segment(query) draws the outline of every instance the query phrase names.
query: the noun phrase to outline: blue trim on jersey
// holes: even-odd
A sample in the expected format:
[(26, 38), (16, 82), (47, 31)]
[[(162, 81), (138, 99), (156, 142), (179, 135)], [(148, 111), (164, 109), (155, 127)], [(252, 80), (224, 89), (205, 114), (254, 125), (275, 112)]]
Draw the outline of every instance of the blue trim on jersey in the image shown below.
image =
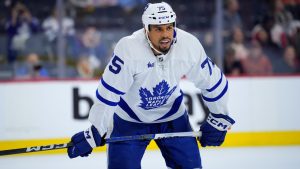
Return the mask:
[(161, 120), (166, 118), (169, 117), (177, 112), (180, 106), (183, 99), (183, 92), (180, 90), (181, 95), (175, 99), (175, 100), (170, 110), (165, 115), (160, 118), (154, 121), (156, 121)]
[(136, 120), (137, 121), (142, 122), (137, 116), (134, 112), (125, 101), (121, 98), (120, 97), (120, 101), (118, 105), (121, 107), (119, 108), (122, 108), (131, 118)]
[(210, 89), (206, 89), (208, 92), (212, 92), (213, 91), (221, 84), (223, 78), (223, 74), (221, 71), (221, 77), (217, 83), (211, 88)]
[(118, 104), (118, 102), (113, 102), (106, 99), (101, 96), (100, 95), (97, 89), (96, 92), (96, 96), (98, 99), (100, 101), (107, 105), (112, 106), (117, 106)]
[(202, 95), (203, 100), (207, 101), (208, 102), (214, 102), (218, 100), (227, 92), (228, 86), (228, 81), (226, 81), (226, 85), (222, 92), (216, 97), (213, 98), (209, 98)]
[(108, 90), (116, 94), (120, 95), (124, 95), (125, 93), (116, 89), (105, 82), (103, 78), (100, 79), (100, 80), (103, 86)]

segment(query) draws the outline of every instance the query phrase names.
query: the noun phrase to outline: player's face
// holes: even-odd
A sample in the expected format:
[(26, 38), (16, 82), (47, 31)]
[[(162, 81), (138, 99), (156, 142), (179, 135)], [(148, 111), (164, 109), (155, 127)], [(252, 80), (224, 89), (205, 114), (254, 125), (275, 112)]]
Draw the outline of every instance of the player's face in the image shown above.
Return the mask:
[(171, 44), (173, 40), (174, 28), (173, 24), (171, 23), (172, 24), (156, 25), (150, 25), (150, 28), (148, 36), (154, 48), (155, 48), (164, 53), (166, 53), (169, 51)]

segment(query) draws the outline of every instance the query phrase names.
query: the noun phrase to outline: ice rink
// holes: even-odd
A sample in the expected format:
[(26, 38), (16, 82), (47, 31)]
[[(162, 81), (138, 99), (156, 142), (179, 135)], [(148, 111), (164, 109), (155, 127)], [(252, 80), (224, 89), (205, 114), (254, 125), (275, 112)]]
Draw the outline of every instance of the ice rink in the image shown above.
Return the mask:
[[(236, 148), (215, 148), (201, 149), (200, 151), (202, 158), (203, 169), (277, 169), (300, 169), (300, 146), (289, 146), (287, 147), (258, 147)], [(87, 158), (78, 158), (70, 160), (66, 155), (34, 155), (34, 154), (27, 156), (6, 156), (0, 157), (0, 168), (3, 169), (72, 169), (106, 169), (106, 154), (97, 152), (91, 155)], [(146, 151), (146, 152), (142, 161), (142, 169), (165, 169), (164, 161), (159, 151), (153, 150)]]

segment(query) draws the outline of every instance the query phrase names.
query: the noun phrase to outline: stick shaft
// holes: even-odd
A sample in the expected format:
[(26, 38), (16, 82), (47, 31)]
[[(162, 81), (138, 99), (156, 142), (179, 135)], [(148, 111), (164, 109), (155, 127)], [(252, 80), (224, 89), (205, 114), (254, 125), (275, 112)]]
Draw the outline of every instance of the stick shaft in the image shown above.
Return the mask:
[(55, 144), (49, 145), (37, 146), (22, 148), (17, 149), (3, 150), (0, 151), (0, 156), (16, 154), (27, 153), (33, 152), (46, 151), (50, 150), (63, 149), (68, 147), (72, 145), (72, 143), (64, 143), (60, 144)]
[[(114, 137), (105, 139), (106, 143), (120, 142), (124, 141), (139, 140), (150, 140), (155, 139), (153, 140), (159, 139), (175, 137), (201, 137), (202, 132), (179, 132), (175, 133), (164, 133), (154, 134), (136, 135), (130, 136)], [(73, 144), (71, 141), (70, 143), (54, 144), (50, 145), (36, 146), (23, 148), (6, 150), (0, 150), (0, 156), (10, 155), (17, 154), (25, 153), (36, 152), (52, 150), (63, 149), (72, 146)]]
[(114, 137), (106, 139), (106, 143), (118, 142), (122, 141), (139, 140), (148, 140), (155, 139), (153, 140), (165, 138), (178, 137), (201, 137), (202, 132), (176, 132), (174, 133), (166, 133), (152, 134), (138, 135), (130, 136)]

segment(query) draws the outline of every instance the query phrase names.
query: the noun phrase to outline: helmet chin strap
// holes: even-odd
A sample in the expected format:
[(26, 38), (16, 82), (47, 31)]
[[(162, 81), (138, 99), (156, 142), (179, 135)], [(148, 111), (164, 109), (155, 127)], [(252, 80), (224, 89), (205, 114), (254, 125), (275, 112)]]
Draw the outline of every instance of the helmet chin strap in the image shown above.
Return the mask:
[[(145, 30), (145, 35), (148, 43), (152, 49), (161, 55), (164, 55), (164, 53), (155, 48), (150, 40), (148, 35), (149, 33), (148, 29), (144, 28)], [(176, 22), (175, 24), (175, 29), (173, 37), (173, 40), (170, 47), (170, 49), (172, 45), (177, 42), (176, 31)]]
[(162, 52), (155, 48), (149, 38), (148, 33), (149, 33), (147, 29), (145, 29), (146, 31), (146, 38), (148, 43), (152, 49), (161, 55), (163, 55), (163, 52)]

